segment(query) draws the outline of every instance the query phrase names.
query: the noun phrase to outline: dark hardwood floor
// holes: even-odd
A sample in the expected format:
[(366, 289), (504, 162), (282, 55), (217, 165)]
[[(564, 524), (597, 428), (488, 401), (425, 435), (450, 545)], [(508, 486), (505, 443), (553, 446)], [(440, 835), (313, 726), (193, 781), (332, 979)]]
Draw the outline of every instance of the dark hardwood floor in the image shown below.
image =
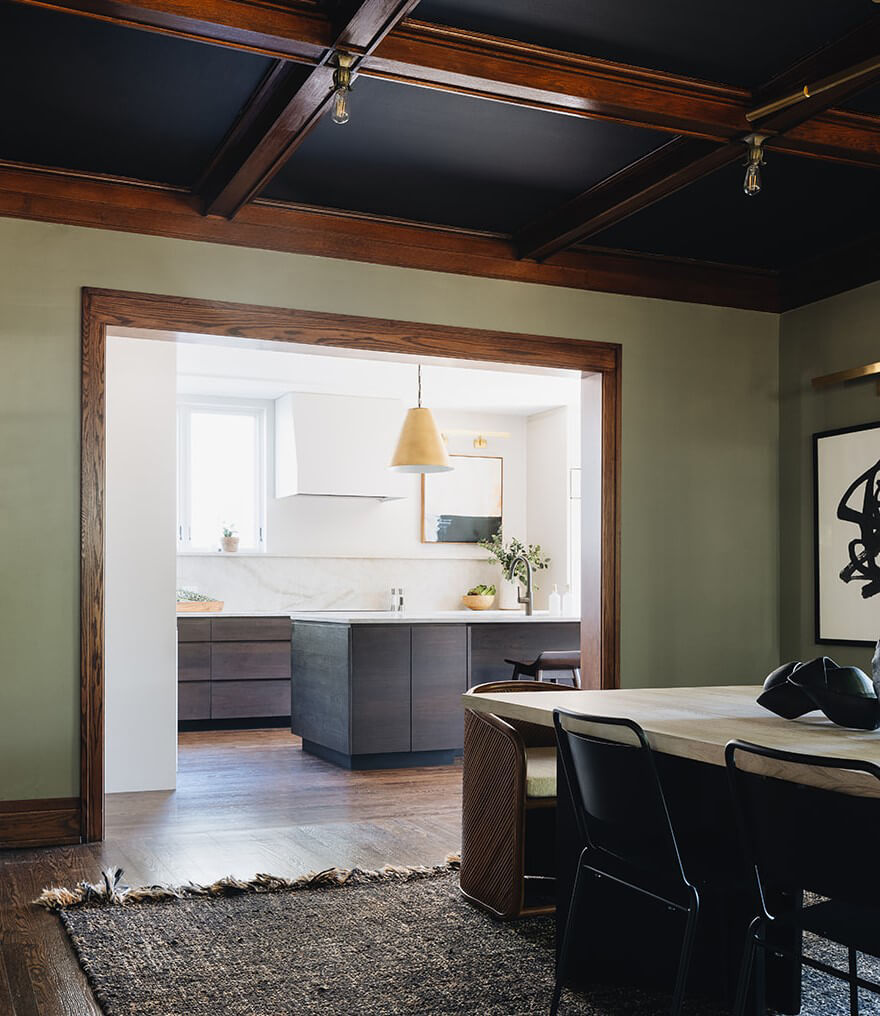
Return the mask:
[(57, 917), (30, 905), (43, 886), (98, 880), (104, 867), (122, 866), (127, 884), (209, 882), (229, 873), (246, 879), (260, 871), (290, 876), (334, 866), (378, 867), (384, 864), (436, 864), (459, 848), (461, 766), (349, 773), (302, 753), (298, 739), (283, 730), (181, 733), (177, 791), (108, 795), (104, 843), (49, 849), (0, 851), (0, 1016), (47, 1016), (100, 1013)]

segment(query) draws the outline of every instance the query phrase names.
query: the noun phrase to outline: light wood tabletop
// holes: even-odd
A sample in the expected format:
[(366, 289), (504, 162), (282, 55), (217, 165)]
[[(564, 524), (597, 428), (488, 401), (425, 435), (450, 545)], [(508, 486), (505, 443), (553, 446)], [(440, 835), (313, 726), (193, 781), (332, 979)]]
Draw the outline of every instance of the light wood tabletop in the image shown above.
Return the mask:
[[(553, 710), (557, 708), (606, 717), (626, 717), (640, 724), (655, 751), (723, 767), (724, 749), (729, 740), (738, 739), (773, 748), (821, 756), (880, 763), (880, 731), (862, 731), (839, 728), (818, 711), (796, 720), (785, 720), (765, 710), (755, 702), (761, 686), (726, 686), (722, 687), (666, 688), (568, 691), (549, 694), (541, 692), (519, 692), (488, 694), (464, 693), (465, 708), (549, 726), (553, 724)], [(880, 797), (880, 783), (873, 776), (859, 772), (787, 767), (771, 760), (740, 756), (743, 768), (813, 786), (859, 796)], [(615, 738), (624, 742), (631, 735), (621, 731)], [(602, 728), (602, 736), (609, 737), (608, 728)]]

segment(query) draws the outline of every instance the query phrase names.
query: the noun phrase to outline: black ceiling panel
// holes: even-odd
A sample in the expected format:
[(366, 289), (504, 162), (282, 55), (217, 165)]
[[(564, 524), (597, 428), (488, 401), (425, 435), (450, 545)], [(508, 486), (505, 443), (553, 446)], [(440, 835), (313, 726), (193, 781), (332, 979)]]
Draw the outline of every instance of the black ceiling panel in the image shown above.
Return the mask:
[(743, 168), (734, 163), (589, 239), (588, 244), (636, 251), (780, 270), (880, 229), (880, 173), (811, 159), (801, 159), (768, 152), (763, 172), (763, 188), (759, 195), (747, 198), (742, 189)]
[(843, 104), (846, 108), (864, 113), (880, 115), (880, 84), (858, 94)]
[(757, 4), (744, 0), (526, 0), (421, 0), (413, 15), (421, 20), (508, 37), (550, 47), (751, 88), (759, 85), (790, 64), (829, 43), (877, 13), (870, 0), (769, 0)]
[(657, 132), (550, 113), (433, 90), (360, 77), (353, 87), (350, 123), (340, 126), (325, 117), (263, 194), (267, 197), (459, 227), (510, 232), (661, 144), (668, 137)]
[(0, 35), (3, 57), (0, 67), (0, 87), (5, 98), (0, 126), (0, 159), (131, 177), (187, 186), (197, 179), (244, 104), (271, 64), (267, 58), (5, 2), (0, 6)]

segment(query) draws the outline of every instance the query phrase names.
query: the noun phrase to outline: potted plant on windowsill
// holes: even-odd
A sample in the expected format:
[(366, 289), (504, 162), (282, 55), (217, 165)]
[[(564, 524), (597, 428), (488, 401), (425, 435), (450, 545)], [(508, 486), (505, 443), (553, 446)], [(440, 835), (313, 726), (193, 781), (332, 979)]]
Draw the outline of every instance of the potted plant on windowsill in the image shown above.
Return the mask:
[(490, 563), (498, 563), (501, 567), (502, 575), (498, 590), (499, 600), (498, 607), (503, 610), (514, 610), (519, 609), (517, 582), (525, 583), (527, 578), (525, 566), (521, 562), (517, 565), (514, 577), (510, 578), (510, 567), (517, 556), (523, 556), (527, 558), (534, 571), (544, 570), (549, 566), (551, 558), (544, 556), (540, 545), (525, 545), (513, 537), (505, 547), (501, 528), (491, 538), (479, 542), (479, 545), (490, 552)]
[(238, 552), (240, 539), (233, 524), (224, 524), (222, 533), (221, 544), (222, 550), (227, 553), (234, 553)]

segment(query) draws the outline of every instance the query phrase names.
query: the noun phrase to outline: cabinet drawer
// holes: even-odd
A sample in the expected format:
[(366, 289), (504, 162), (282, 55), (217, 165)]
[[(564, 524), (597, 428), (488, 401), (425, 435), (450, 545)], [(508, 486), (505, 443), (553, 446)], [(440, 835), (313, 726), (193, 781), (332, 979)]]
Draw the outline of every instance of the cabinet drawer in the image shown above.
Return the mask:
[(187, 618), (177, 617), (178, 642), (207, 642), (211, 640), (211, 626), (212, 622), (210, 618)]
[(291, 633), (291, 621), (289, 617), (273, 618), (269, 617), (239, 618), (230, 617), (211, 619), (211, 641), (276, 641), (285, 640), (289, 642)]
[(203, 681), (201, 682), (186, 682), (178, 685), (178, 720), (206, 720), (210, 718), (211, 712), (211, 682)]
[(240, 681), (270, 679), (290, 679), (290, 642), (243, 642), (211, 644), (211, 675), (213, 681)]
[(215, 682), (211, 683), (211, 719), (221, 719), (288, 716), (290, 712), (290, 682), (279, 680), (252, 680)]
[(211, 644), (206, 642), (185, 642), (178, 645), (178, 682), (205, 681), (211, 680)]

